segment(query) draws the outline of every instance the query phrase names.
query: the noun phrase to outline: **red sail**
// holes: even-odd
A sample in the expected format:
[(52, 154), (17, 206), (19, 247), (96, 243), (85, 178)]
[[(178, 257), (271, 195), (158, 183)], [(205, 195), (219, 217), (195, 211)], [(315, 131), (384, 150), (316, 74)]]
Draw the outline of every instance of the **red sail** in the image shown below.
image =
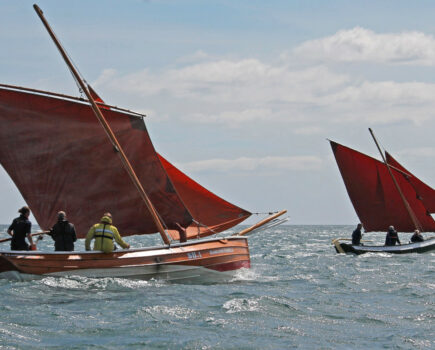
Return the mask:
[[(177, 192), (194, 218), (200, 225), (193, 223), (188, 227), (187, 232), (188, 238), (201, 237), (207, 236), (217, 232), (220, 232), (235, 226), (249, 217), (251, 213), (232, 204), (217, 196), (200, 185), (171, 164), (159, 154), (160, 159), (174, 186)], [(178, 233), (171, 231), (171, 235), (174, 239), (178, 239)]]
[(413, 186), (419, 198), (423, 203), (427, 210), (431, 213), (435, 213), (435, 190), (420, 180), (412, 174), (399, 163), (386, 151), (386, 158), (388, 163), (398, 169), (401, 170), (410, 175), (410, 176), (403, 175), (408, 182)]
[[(178, 194), (182, 199), (189, 211), (195, 219), (190, 226), (186, 228), (186, 234), (188, 239), (204, 237), (226, 230), (240, 223), (249, 217), (251, 213), (228, 202), (217, 196), (203, 187), (183, 173), (163, 157), (158, 155), (162, 164), (170, 178)], [(99, 102), (104, 103), (100, 96), (93, 90), (91, 86), (88, 86), (93, 98)], [(173, 239), (179, 240), (179, 232), (176, 230), (169, 230), (169, 233)], [(146, 156), (146, 149), (144, 156)]]
[[(156, 233), (157, 230), (140, 196), (123, 167), (114, 147), (112, 146), (88, 104), (69, 99), (0, 88), (0, 162), (20, 191), (42, 229), (47, 229), (55, 223), (57, 210), (65, 210), (70, 221), (75, 224), (79, 237), (84, 237), (92, 224), (98, 222), (103, 213), (109, 210), (113, 215), (115, 224), (123, 235)], [(108, 108), (104, 113), (148, 195), (166, 225), (173, 229), (177, 222), (186, 227), (192, 223), (192, 217), (175, 190), (154, 149), (142, 118)]]
[[(394, 225), (398, 231), (407, 232), (412, 232), (415, 228), (386, 167), (382, 162), (356, 151), (331, 141), (331, 146), (333, 151), (350, 199), (358, 216), (366, 231), (386, 231), (389, 225)], [(424, 231), (435, 231), (435, 222), (429, 214), (421, 201), (417, 199), (416, 192), (409, 182), (404, 179), (400, 172), (393, 169), (393, 173), (404, 195), (422, 227)]]

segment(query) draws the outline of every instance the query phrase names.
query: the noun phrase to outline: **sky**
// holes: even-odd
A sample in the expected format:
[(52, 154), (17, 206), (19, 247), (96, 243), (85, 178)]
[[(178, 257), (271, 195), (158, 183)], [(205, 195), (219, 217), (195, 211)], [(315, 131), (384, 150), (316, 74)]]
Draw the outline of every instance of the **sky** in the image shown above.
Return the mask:
[[(371, 126), (384, 147), (409, 170), (430, 185), (434, 185), (435, 75), (435, 2), (429, 1), (263, 1), (199, 1), (81, 0), (69, 1), (41, 0), (37, 3), (81, 73), (107, 103), (147, 114), (146, 124), (155, 147), (162, 155), (202, 185), (231, 202), (253, 212), (265, 212), (288, 209), (291, 224), (355, 224), (358, 220), (346, 192), (327, 138), (378, 158), (378, 152), (368, 131)], [(78, 96), (79, 92), (66, 66), (32, 7), (34, 1), (1, 0), (0, 5), (0, 82)], [(4, 170), (0, 168), (0, 223), (9, 223), (24, 202), (18, 190)]]

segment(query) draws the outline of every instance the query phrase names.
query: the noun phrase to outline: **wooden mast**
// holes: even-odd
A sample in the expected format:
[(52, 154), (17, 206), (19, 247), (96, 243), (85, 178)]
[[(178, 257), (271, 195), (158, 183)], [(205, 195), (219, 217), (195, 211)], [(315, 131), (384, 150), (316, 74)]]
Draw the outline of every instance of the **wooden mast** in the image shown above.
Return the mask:
[(167, 236), (164, 228), (159, 218), (156, 210), (147, 195), (144, 189), (117, 139), (96, 103), (90, 93), (87, 87), (67, 55), (45, 18), (41, 9), (35, 4), (33, 6), (55, 44), (79, 85), (86, 95), (91, 105), (93, 111), (109, 138), (115, 150), (119, 154), (122, 164), (129, 175), (133, 183), (139, 192), (141, 197), (145, 203), (160, 234), (164, 243), (169, 244), (170, 242)]
[(373, 132), (371, 128), (367, 129), (369, 130), (378, 149), (380, 153), (384, 163), (386, 166), (390, 175), (397, 190), (412, 221), (416, 229), (420, 230), (418, 231), (423, 231), (421, 226), (418, 220), (408, 202), (403, 194), (403, 193), (392, 172), (390, 166), (387, 162), (383, 153)]

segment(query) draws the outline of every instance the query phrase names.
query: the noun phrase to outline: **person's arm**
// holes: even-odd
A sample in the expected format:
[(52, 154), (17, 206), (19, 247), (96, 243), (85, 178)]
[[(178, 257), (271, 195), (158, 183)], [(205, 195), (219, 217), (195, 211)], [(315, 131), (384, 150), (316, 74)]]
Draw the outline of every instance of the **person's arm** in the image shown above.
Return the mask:
[(50, 230), (46, 232), (53, 240), (55, 240), (54, 236), (54, 232), (55, 226), (53, 226)]
[(95, 225), (91, 227), (91, 228), (88, 232), (85, 241), (85, 247), (86, 251), (92, 250), (90, 248), (90, 243), (94, 236), (95, 232)]
[(13, 232), (15, 227), (15, 221), (16, 223), (15, 218), (12, 223), (9, 227), (7, 231), (7, 233), (11, 236), (13, 236)]
[(115, 227), (112, 226), (112, 227), (114, 234), (114, 238), (117, 243), (123, 248), (130, 248), (130, 245), (123, 240), (118, 231)]
[(397, 241), (400, 246), (401, 244), (398, 234), (397, 235)]
[(77, 237), (74, 225), (72, 223), (71, 225), (71, 230), (73, 242), (76, 242), (77, 241)]
[(31, 234), (31, 224), (29, 221), (28, 224), (26, 226), (26, 235), (30, 245), (32, 248), (35, 247)]

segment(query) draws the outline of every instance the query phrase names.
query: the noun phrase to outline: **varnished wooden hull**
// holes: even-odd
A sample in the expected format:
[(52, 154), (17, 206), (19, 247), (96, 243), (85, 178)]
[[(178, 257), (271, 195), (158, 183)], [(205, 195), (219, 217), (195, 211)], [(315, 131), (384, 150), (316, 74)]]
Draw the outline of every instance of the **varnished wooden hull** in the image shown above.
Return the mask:
[(25, 251), (0, 251), (0, 275), (7, 276), (21, 274), (37, 275), (68, 276), (74, 275), (92, 277), (116, 277), (142, 279), (149, 279), (153, 278), (175, 280), (193, 279), (204, 277), (218, 278), (232, 275), (237, 269), (250, 267), (250, 259), (247, 239), (243, 237), (229, 237), (218, 239), (211, 239), (168, 246), (137, 249), (121, 250), (106, 254), (101, 252), (55, 252)]

